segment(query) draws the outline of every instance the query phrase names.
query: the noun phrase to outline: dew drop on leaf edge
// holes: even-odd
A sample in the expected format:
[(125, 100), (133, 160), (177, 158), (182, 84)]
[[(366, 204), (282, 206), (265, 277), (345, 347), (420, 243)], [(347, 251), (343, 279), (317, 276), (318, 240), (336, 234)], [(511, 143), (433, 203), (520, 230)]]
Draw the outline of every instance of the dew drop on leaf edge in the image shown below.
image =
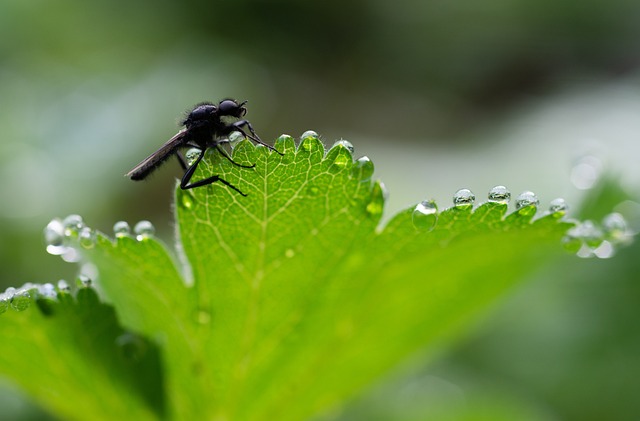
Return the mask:
[(24, 311), (29, 307), (31, 302), (31, 298), (29, 292), (25, 290), (16, 292), (11, 298), (10, 301), (10, 305), (13, 310), (18, 311)]
[(118, 238), (128, 236), (131, 234), (131, 229), (129, 224), (125, 221), (119, 221), (114, 224), (113, 229), (115, 237)]
[(55, 288), (53, 284), (49, 283), (45, 283), (45, 284), (38, 285), (38, 295), (43, 298), (54, 300), (57, 299), (57, 293)]
[(84, 222), (81, 216), (76, 214), (72, 214), (67, 216), (63, 221), (64, 230), (65, 236), (72, 236), (77, 235), (80, 230), (84, 227)]
[(438, 211), (436, 203), (432, 199), (427, 201), (423, 201), (417, 204), (412, 213), (412, 221), (415, 228), (421, 231), (431, 231), (435, 226), (437, 222), (438, 216), (437, 211)]
[(301, 136), (301, 140), (303, 140), (307, 138), (315, 138), (317, 139), (319, 137), (317, 133), (316, 132), (312, 130), (307, 130), (309, 131), (305, 131)]
[(355, 161), (354, 167), (354, 171), (359, 175), (359, 180), (364, 181), (369, 180), (372, 176), (374, 172), (374, 164), (367, 156), (363, 156)]
[(86, 288), (91, 286), (92, 282), (92, 280), (87, 276), (83, 274), (79, 274), (76, 280), (76, 283), (77, 287), (82, 288)]
[(155, 234), (155, 227), (150, 221), (146, 220), (141, 220), (135, 225), (134, 230), (136, 237), (139, 241), (152, 236)]
[(516, 200), (516, 210), (519, 214), (524, 215), (528, 215), (535, 214), (537, 210), (537, 206), (539, 205), (539, 200), (533, 192), (529, 191), (525, 191), (518, 196)]
[(90, 249), (94, 247), (96, 242), (96, 236), (95, 232), (88, 227), (84, 227), (80, 230), (79, 237), (79, 242), (81, 246), (86, 249)]
[(453, 199), (453, 203), (456, 208), (461, 209), (470, 209), (473, 205), (475, 201), (475, 196), (471, 190), (465, 188), (459, 190), (454, 194)]
[(69, 293), (71, 292), (71, 288), (69, 284), (63, 279), (59, 280), (57, 285), (58, 289), (61, 293)]
[(333, 147), (340, 146), (344, 147), (345, 148), (349, 151), (350, 154), (353, 154), (355, 151), (355, 149), (352, 143), (347, 140), (343, 139), (340, 139), (334, 143)]
[(499, 185), (494, 187), (489, 191), (488, 196), (488, 201), (490, 202), (502, 204), (508, 204), (511, 197), (511, 193), (505, 186)]
[(549, 211), (552, 215), (557, 216), (561, 216), (565, 215), (569, 207), (565, 200), (562, 198), (556, 198), (550, 202)]

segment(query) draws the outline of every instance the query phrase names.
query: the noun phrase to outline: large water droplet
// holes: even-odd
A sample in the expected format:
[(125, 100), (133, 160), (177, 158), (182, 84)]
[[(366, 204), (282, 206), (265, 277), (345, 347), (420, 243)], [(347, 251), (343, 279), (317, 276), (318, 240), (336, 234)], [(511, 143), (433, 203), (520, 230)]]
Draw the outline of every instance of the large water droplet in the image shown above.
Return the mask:
[(566, 202), (563, 198), (556, 198), (550, 202), (549, 213), (553, 215), (554, 217), (559, 218), (565, 215), (568, 209), (568, 206)]
[(511, 198), (511, 194), (509, 190), (504, 186), (499, 185), (494, 187), (489, 191), (488, 196), (488, 201), (490, 202), (502, 204), (508, 204)]
[(18, 311), (24, 311), (29, 307), (31, 302), (31, 298), (29, 292), (25, 290), (21, 290), (16, 292), (10, 299), (10, 305), (13, 310)]
[(93, 230), (88, 227), (84, 227), (80, 230), (79, 237), (79, 242), (81, 246), (86, 249), (90, 249), (94, 247), (96, 242), (96, 235)]
[(46, 246), (46, 250), (49, 254), (56, 255), (61, 255), (66, 251), (67, 247), (65, 244), (64, 226), (61, 220), (56, 218), (50, 221), (45, 228), (43, 232)]
[(134, 228), (134, 231), (136, 235), (137, 241), (141, 241), (149, 237), (152, 237), (155, 233), (155, 228), (151, 222), (146, 220), (142, 220), (137, 223)]
[(80, 230), (84, 227), (84, 223), (82, 217), (79, 215), (73, 214), (68, 216), (63, 220), (64, 230), (65, 236), (77, 236)]
[(201, 154), (202, 152), (200, 149), (196, 148), (190, 148), (185, 154), (185, 158), (189, 166), (193, 165), (198, 158)]
[(119, 238), (131, 235), (131, 229), (129, 224), (125, 221), (119, 221), (115, 223), (113, 228), (115, 237)]
[(518, 196), (516, 200), (516, 210), (522, 215), (530, 215), (535, 213), (539, 204), (539, 200), (533, 192), (529, 191), (525, 191)]
[(415, 208), (412, 214), (412, 219), (414, 227), (419, 230), (424, 231), (431, 231), (435, 226), (438, 218), (436, 201), (430, 200), (420, 202)]
[(471, 209), (473, 206), (475, 200), (475, 196), (471, 190), (465, 188), (459, 190), (454, 194), (453, 201), (455, 207), (462, 210)]
[(362, 181), (369, 180), (372, 176), (374, 172), (374, 164), (367, 156), (363, 156), (357, 160), (354, 165), (354, 174), (358, 174), (358, 178)]

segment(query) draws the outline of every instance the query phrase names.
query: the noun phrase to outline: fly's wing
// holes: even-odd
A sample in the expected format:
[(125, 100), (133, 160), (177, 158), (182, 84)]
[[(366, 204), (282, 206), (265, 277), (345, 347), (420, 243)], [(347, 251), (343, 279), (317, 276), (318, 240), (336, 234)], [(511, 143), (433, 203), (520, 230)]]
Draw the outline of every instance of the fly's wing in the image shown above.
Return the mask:
[(125, 175), (133, 180), (141, 180), (145, 178), (162, 164), (166, 159), (170, 157), (177, 148), (185, 144), (186, 138), (186, 129), (180, 131), (170, 139), (155, 152), (141, 162)]

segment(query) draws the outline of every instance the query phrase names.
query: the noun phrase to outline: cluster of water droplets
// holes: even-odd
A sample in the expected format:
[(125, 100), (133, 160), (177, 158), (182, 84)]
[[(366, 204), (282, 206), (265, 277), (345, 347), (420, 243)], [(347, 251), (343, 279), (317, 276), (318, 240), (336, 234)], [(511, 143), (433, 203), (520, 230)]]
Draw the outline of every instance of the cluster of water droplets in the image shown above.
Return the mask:
[[(81, 249), (91, 249), (95, 247), (97, 235), (95, 231), (86, 225), (80, 215), (70, 215), (63, 219), (57, 218), (52, 219), (47, 225), (44, 230), (44, 238), (47, 252), (53, 255), (57, 255), (67, 262), (77, 262), (81, 260)], [(142, 241), (155, 235), (155, 228), (151, 222), (143, 220), (134, 225), (133, 234), (138, 241)], [(113, 228), (114, 236), (117, 238), (132, 236), (132, 231), (128, 223), (124, 221), (118, 221)]]
[[(621, 214), (617, 213), (611, 213), (604, 218), (600, 224), (588, 220), (583, 222), (571, 221), (577, 225), (569, 230), (563, 241), (565, 248), (581, 257), (591, 257), (608, 258), (614, 254), (616, 245), (630, 243), (634, 234)], [(427, 200), (417, 204), (412, 213), (412, 219), (415, 229), (422, 231), (430, 231), (434, 229), (438, 220), (438, 208), (434, 200)], [(515, 201), (515, 212), (524, 216), (533, 216), (537, 213), (540, 202), (537, 196), (532, 191), (526, 191), (518, 195)], [(460, 189), (453, 195), (453, 207), (458, 210), (470, 212), (474, 205), (476, 197), (470, 189)], [(505, 206), (509, 204), (511, 197), (510, 191), (503, 185), (492, 187), (487, 196), (487, 202)], [(550, 202), (548, 209), (542, 216), (548, 216), (558, 219), (565, 217), (569, 208), (565, 200), (561, 198), (556, 198)]]
[(95, 246), (96, 238), (95, 232), (90, 228), (85, 225), (81, 216), (73, 214), (63, 219), (57, 218), (52, 219), (47, 225), (44, 230), (44, 238), (47, 252), (53, 255), (58, 255), (64, 260), (68, 262), (75, 262), (79, 261), (81, 257), (78, 246), (89, 250)]
[[(27, 283), (18, 288), (10, 287), (0, 294), (0, 315), (10, 309), (18, 312), (23, 311), (29, 308), (32, 302), (39, 300), (58, 301), (63, 295), (72, 295), (73, 289), (66, 280), (59, 280), (55, 286), (53, 283), (35, 284), (37, 283)], [(83, 288), (91, 287), (91, 279), (84, 275), (79, 275), (76, 281), (76, 291)]]
[(624, 217), (618, 213), (610, 213), (604, 217), (600, 223), (589, 220), (577, 223), (577, 225), (569, 230), (563, 241), (565, 248), (570, 251), (576, 253), (579, 257), (588, 258), (594, 257), (599, 258), (611, 258), (615, 253), (617, 246), (628, 244), (633, 240), (634, 233), (629, 227)]

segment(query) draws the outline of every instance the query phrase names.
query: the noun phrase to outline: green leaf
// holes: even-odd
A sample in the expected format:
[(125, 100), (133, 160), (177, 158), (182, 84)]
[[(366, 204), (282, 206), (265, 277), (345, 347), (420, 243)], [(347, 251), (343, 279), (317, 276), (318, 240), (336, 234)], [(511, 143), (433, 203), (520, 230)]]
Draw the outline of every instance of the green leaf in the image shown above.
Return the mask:
[(113, 308), (100, 302), (94, 290), (90, 288), (81, 288), (74, 297), (67, 293), (59, 293), (56, 301), (44, 298), (35, 298), (35, 290), (28, 291), (31, 297), (22, 292), (20, 305), (16, 305), (16, 298), (8, 306), (0, 317), (0, 336), (2, 340), (2, 349), (0, 353), (1, 374), (14, 380), (27, 392), (36, 398), (53, 412), (65, 419), (92, 420), (132, 419), (141, 420), (153, 420), (162, 417), (164, 409), (159, 353), (156, 346), (136, 335), (127, 332), (118, 325)]
[[(526, 207), (505, 217), (507, 205), (489, 202), (475, 209), (460, 207), (427, 214), (408, 209), (393, 217), (383, 228), (379, 226), (384, 203), (383, 184), (371, 180), (372, 165), (366, 158), (355, 161), (343, 143), (326, 152), (319, 139), (308, 135), (296, 149), (293, 139), (283, 135), (274, 145), (283, 155), (244, 141), (237, 145), (232, 156), (237, 163), (256, 163), (255, 169), (239, 168), (217, 154), (203, 160), (193, 180), (217, 174), (249, 195), (245, 198), (221, 183), (185, 191), (176, 188), (176, 213), (178, 236), (178, 257), (173, 257), (163, 244), (149, 236), (108, 238), (99, 233), (95, 247), (79, 248), (84, 258), (99, 268), (98, 288), (113, 306), (123, 327), (151, 339), (160, 348), (168, 419), (254, 420), (259, 419), (300, 420), (324, 413), (359, 392), (410, 356), (431, 352), (464, 331), (504, 293), (561, 251), (560, 240), (571, 224), (561, 221), (558, 214), (549, 214), (532, 222), (536, 207)], [(24, 319), (25, 324), (57, 340), (58, 332)], [(30, 391), (53, 410), (59, 409), (37, 391)], [(81, 355), (55, 356), (69, 364)], [(122, 387), (132, 388), (131, 376), (122, 376)], [(1, 316), (0, 331), (4, 338), (6, 321)], [(18, 319), (36, 311), (11, 314)], [(112, 394), (125, 393), (119, 384)], [(150, 413), (162, 419), (162, 410)], [(42, 351), (55, 353), (52, 345)], [(8, 375), (19, 380), (19, 372)]]

